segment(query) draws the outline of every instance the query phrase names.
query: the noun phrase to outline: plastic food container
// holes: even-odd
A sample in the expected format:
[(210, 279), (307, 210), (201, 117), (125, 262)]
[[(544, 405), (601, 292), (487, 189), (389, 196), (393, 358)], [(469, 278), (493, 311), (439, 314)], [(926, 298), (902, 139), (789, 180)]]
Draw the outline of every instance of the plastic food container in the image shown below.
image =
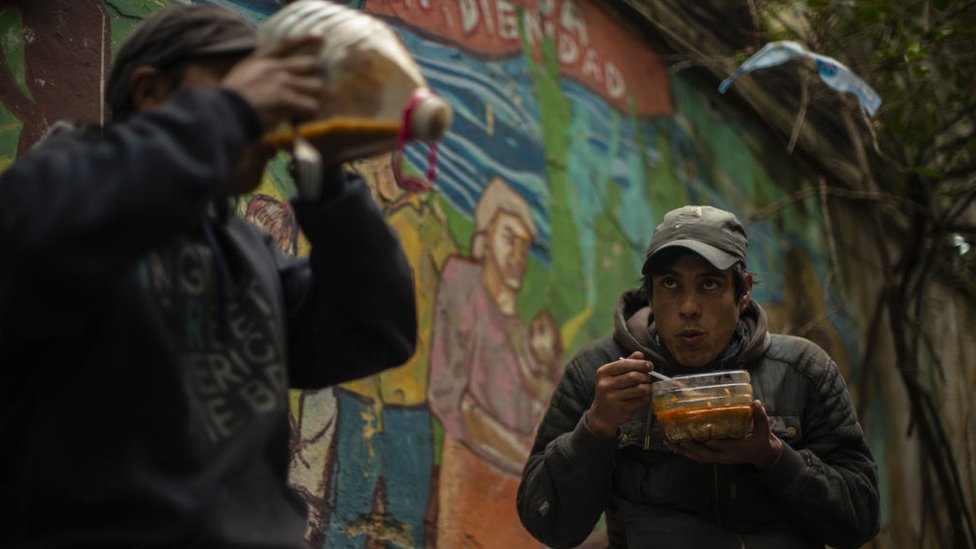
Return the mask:
[(693, 440), (697, 441), (728, 438), (742, 438), (752, 430), (752, 415), (751, 406), (753, 399), (749, 373), (743, 369), (675, 377), (670, 381), (656, 381), (652, 387), (652, 405), (654, 414), (666, 439), (673, 442)]
[(326, 89), (319, 101), (320, 109), (314, 120), (302, 123), (296, 128), (286, 125), (265, 136), (265, 143), (280, 146), (291, 144), (296, 131), (319, 149), (327, 163), (352, 160), (391, 151), (411, 140), (419, 140), (431, 144), (445, 133), (452, 119), (452, 110), (446, 102), (431, 91), (416, 62), (403, 45), (398, 35), (385, 23), (374, 17), (343, 5), (323, 0), (302, 0), (288, 4), (259, 25), (259, 36), (263, 42), (296, 36), (321, 36), (324, 42), (316, 55), (326, 80)]

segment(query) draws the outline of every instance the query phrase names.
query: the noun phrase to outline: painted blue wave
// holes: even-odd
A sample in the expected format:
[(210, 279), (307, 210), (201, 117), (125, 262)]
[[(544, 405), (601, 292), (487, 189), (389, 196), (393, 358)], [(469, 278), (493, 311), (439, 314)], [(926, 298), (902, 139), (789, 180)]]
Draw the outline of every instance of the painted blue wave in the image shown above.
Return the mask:
[[(391, 24), (401, 37), (433, 90), (444, 98), (454, 109), (454, 124), (438, 144), (438, 187), (447, 202), (472, 220), (477, 201), (486, 185), (495, 177), (500, 177), (524, 197), (531, 207), (538, 232), (532, 253), (544, 261), (549, 246), (551, 230), (547, 206), (549, 199), (546, 177), (546, 161), (537, 105), (524, 56), (485, 61), (463, 53), (456, 47), (431, 41), (406, 29)], [(421, 173), (426, 164), (427, 149), (421, 146), (411, 146), (406, 151), (406, 161)]]

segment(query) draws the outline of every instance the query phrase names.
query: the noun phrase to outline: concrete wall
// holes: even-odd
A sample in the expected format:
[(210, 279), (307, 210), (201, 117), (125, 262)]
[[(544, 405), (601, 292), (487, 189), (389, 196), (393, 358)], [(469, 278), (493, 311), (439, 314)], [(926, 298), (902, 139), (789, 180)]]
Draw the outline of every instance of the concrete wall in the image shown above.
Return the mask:
[[(729, 108), (711, 82), (699, 82), (658, 54), (600, 0), (401, 0), (366, 0), (353, 6), (381, 17), (397, 30), (434, 90), (454, 105), (456, 121), (439, 146), (438, 192), (407, 196), (393, 184), (388, 156), (356, 162), (403, 241), (416, 274), (421, 334), (418, 354), (402, 368), (335, 388), (292, 393), (293, 481), (311, 507), (309, 538), (315, 547), (364, 547), (384, 541), (403, 547), (538, 547), (521, 529), (513, 505), (519, 471), (561, 365), (589, 339), (610, 333), (617, 294), (636, 284), (646, 243), (658, 219), (668, 209), (686, 203), (707, 203), (727, 208), (750, 220), (750, 269), (759, 275), (754, 295), (767, 308), (773, 329), (806, 335), (826, 348), (840, 364), (861, 411), (871, 411), (866, 431), (882, 466), (885, 521), (898, 506), (888, 485), (886, 439), (901, 432), (886, 424), (882, 391), (864, 389), (857, 337), (862, 320), (838, 298), (818, 199), (797, 202), (766, 217), (752, 215), (798, 188), (815, 185), (817, 177), (792, 160), (781, 140), (770, 140), (760, 125)], [(160, 4), (149, 0), (47, 0), (0, 4), (0, 169), (10, 164), (56, 119), (101, 120), (100, 85), (114, 50), (136, 23)], [(294, 190), (279, 160), (272, 166), (260, 191), (239, 202), (240, 213), (275, 233), (283, 250), (302, 255), (308, 251), (285, 199)], [(220, 1), (259, 22), (282, 3), (272, 0)], [(477, 432), (462, 427), (461, 409), (475, 404), (486, 426)], [(407, 164), (421, 172), (427, 151), (418, 146), (407, 149)], [(501, 273), (506, 290), (484, 282), (486, 271)]]

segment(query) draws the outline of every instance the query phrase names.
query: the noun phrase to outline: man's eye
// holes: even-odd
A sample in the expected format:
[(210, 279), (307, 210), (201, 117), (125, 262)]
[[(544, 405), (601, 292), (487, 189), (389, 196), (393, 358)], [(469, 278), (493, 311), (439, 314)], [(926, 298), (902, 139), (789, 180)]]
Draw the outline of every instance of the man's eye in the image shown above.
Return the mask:
[(718, 288), (720, 284), (717, 280), (711, 279), (706, 279), (703, 283), (703, 288), (707, 290), (712, 290)]
[(660, 281), (661, 286), (667, 289), (673, 289), (677, 287), (677, 281), (672, 278), (665, 278)]

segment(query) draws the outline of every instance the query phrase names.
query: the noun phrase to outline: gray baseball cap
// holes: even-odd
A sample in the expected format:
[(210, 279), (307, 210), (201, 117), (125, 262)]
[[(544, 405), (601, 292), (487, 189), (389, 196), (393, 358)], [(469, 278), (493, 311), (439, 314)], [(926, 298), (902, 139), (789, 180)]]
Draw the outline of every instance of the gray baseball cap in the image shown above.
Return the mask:
[(690, 205), (668, 211), (654, 232), (642, 270), (642, 275), (647, 275), (656, 256), (663, 250), (678, 247), (689, 249), (701, 256), (716, 268), (722, 270), (730, 268), (737, 262), (745, 262), (748, 241), (744, 228), (733, 213), (710, 206)]
[(257, 30), (254, 24), (233, 10), (213, 5), (188, 5), (172, 4), (150, 15), (129, 35), (116, 54), (105, 88), (105, 99), (112, 112), (124, 112), (131, 109), (130, 78), (134, 70), (140, 66), (163, 67), (189, 58), (210, 55), (239, 53), (246, 54), (254, 50), (258, 44)]

